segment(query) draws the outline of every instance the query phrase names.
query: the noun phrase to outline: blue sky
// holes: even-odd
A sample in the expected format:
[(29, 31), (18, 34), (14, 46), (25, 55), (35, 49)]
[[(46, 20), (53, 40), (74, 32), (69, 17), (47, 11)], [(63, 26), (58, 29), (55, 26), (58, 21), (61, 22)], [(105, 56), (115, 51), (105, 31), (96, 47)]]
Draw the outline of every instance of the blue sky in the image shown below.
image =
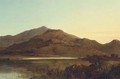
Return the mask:
[(0, 36), (6, 35), (9, 34), (14, 35), (26, 30), (39, 27), (42, 26), (46, 26), (49, 28), (61, 29), (68, 33), (70, 33), (78, 36), (82, 38), (87, 38), (96, 40), (102, 43), (108, 42), (112, 40), (113, 39), (120, 39), (120, 31), (119, 33), (120, 25), (120, 0), (0, 0)]

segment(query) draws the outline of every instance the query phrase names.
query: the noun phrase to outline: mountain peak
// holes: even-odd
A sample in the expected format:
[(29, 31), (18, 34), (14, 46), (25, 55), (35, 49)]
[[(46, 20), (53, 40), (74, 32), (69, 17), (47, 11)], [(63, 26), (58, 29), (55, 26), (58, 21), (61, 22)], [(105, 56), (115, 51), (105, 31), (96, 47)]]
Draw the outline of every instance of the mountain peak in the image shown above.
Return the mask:
[(45, 26), (40, 26), (42, 27), (35, 28), (38, 29), (49, 29)]
[(44, 33), (48, 30), (48, 28), (44, 26), (37, 28), (25, 31), (14, 36), (9, 36), (11, 35), (7, 36), (4, 36), (0, 37), (0, 43), (1, 47), (7, 47), (11, 45), (21, 43), (29, 40), (34, 37), (38, 35), (40, 35)]
[(55, 30), (51, 29), (48, 29), (45, 33), (45, 34), (50, 33), (55, 33), (53, 34), (57, 33), (61, 34), (59, 33), (65, 33), (65, 32), (59, 29)]
[(114, 40), (111, 41), (113, 42), (120, 42), (118, 39), (114, 39)]
[(116, 44), (120, 44), (120, 41), (116, 39), (114, 40), (113, 40), (109, 43), (113, 45)]

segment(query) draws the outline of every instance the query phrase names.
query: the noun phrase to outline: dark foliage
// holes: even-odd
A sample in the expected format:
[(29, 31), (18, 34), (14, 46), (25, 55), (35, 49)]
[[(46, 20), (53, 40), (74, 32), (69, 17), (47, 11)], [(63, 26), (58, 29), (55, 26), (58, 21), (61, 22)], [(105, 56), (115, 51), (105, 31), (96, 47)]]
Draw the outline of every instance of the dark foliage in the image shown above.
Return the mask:
[(108, 62), (111, 57), (112, 60), (114, 56), (115, 58), (115, 55), (113, 56), (114, 55), (110, 56), (99, 56), (93, 55), (95, 56), (88, 56), (88, 58), (91, 63), (91, 64), (87, 66), (78, 64), (74, 64), (66, 67), (65, 70), (61, 71), (55, 70), (49, 71), (48, 75), (51, 76), (52, 76), (53, 79), (55, 78), (55, 74), (56, 76), (56, 78), (59, 79), (58, 77), (60, 77), (60, 79), (120, 79), (120, 64), (112, 65), (114, 64), (109, 64)]

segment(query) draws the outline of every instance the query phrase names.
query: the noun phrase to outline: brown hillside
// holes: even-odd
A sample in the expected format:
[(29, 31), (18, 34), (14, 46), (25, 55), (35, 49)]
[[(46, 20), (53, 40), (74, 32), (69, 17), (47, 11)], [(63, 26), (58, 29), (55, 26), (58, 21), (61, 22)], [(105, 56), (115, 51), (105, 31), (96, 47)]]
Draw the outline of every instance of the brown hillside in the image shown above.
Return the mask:
[(39, 35), (34, 37), (30, 40), (26, 42), (24, 42), (20, 44), (15, 44), (7, 48), (4, 52), (8, 51), (7, 55), (10, 51), (11, 53), (9, 54), (17, 54), (28, 55), (26, 54), (31, 55), (53, 55), (70, 56), (79, 56), (77, 55), (81, 56), (93, 54), (104, 54), (104, 53), (98, 50), (97, 49), (102, 45), (97, 42), (93, 40), (85, 39), (86, 38), (82, 39), (81, 39), (77, 37), (66, 33), (61, 30), (49, 30), (47, 31), (41, 35)]
[(120, 41), (118, 40), (115, 40), (111, 41), (111, 42), (104, 45), (102, 49), (104, 50), (102, 51), (109, 53), (114, 54), (112, 53), (117, 54), (119, 54), (120, 56)]
[(48, 28), (47, 28), (43, 26), (43, 27), (38, 28), (26, 31), (21, 33), (14, 36), (9, 35), (5, 36), (1, 36), (0, 39), (0, 47), (7, 47), (11, 45), (21, 43), (27, 41), (37, 35), (41, 35), (42, 34), (48, 30)]

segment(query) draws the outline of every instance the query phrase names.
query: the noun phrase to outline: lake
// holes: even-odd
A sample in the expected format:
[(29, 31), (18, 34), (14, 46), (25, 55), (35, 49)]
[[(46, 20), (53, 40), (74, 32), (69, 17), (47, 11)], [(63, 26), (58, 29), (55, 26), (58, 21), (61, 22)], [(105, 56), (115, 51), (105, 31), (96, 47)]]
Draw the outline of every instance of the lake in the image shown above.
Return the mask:
[(64, 71), (65, 67), (69, 66), (70, 65), (78, 63), (79, 64), (80, 62), (84, 64), (88, 64), (88, 62), (83, 61), (79, 59), (77, 58), (79, 57), (37, 57), (39, 58), (34, 57), (36, 58), (32, 57), (32, 58), (30, 57), (28, 58), (23, 58), (20, 60), (1, 60), (0, 63), (0, 79), (52, 79), (46, 74), (50, 72), (49, 71), (53, 70), (53, 69), (61, 71)]

